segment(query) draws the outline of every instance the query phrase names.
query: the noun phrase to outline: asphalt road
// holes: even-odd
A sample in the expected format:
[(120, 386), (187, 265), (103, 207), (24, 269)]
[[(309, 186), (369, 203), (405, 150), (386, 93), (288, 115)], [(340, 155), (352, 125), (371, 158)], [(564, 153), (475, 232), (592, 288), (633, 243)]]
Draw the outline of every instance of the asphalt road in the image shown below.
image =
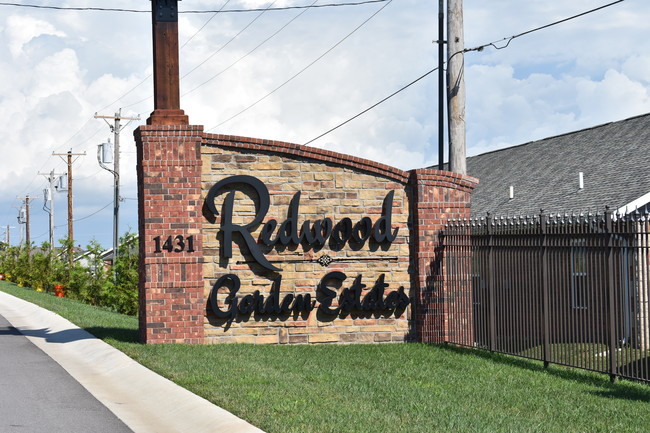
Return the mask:
[(58, 364), (21, 334), (5, 318), (0, 315), (0, 432), (5, 433), (19, 432), (110, 433), (131, 432), (131, 430), (72, 377)]

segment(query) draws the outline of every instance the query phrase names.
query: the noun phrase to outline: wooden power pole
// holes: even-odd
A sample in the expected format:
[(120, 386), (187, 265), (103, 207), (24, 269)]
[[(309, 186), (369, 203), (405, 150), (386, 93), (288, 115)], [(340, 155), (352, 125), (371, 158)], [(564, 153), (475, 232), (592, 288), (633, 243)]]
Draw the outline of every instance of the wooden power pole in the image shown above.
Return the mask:
[(74, 237), (73, 236), (73, 183), (72, 168), (73, 162), (77, 160), (72, 158), (75, 156), (85, 156), (86, 153), (72, 153), (72, 151), (68, 151), (67, 153), (54, 153), (51, 155), (59, 156), (66, 162), (68, 167), (67, 174), (68, 186), (67, 184), (68, 200), (68, 236), (69, 248), (68, 246), (69, 262), (70, 266), (72, 266), (74, 261), (73, 254)]
[(26, 220), (26, 244), (29, 252), (30, 250), (31, 252), (31, 248), (30, 227), (30, 209), (29, 202), (30, 198), (29, 196), (25, 197)]
[[(65, 175), (65, 173), (55, 173), (53, 169), (50, 173), (43, 173), (39, 172), (39, 174), (45, 176), (49, 183), (49, 188), (44, 191), (46, 204), (43, 209), (49, 213), (49, 234), (50, 252), (54, 249), (54, 233), (55, 229), (54, 224), (54, 194), (55, 184), (59, 178)], [(47, 208), (47, 202), (49, 202), (49, 208)]]
[[(25, 245), (27, 245), (28, 253), (31, 249), (30, 241), (31, 243), (30, 234), (30, 200), (33, 199), (38, 198), (38, 196), (25, 196), (23, 197), (17, 197), (17, 199), (24, 200), (25, 212), (25, 220), (24, 222), (26, 226), (26, 241)], [(19, 223), (21, 218), (19, 216)]]
[(466, 140), (465, 107), (464, 60), (463, 0), (447, 0), (447, 93), (448, 115), (449, 147), (449, 159), (450, 171), (466, 175)]
[[(140, 117), (131, 117), (121, 116), (121, 109), (113, 116), (106, 116), (95, 114), (95, 118), (110, 119), (114, 120), (114, 125), (108, 124), (114, 134), (114, 145), (113, 166), (112, 170), (103, 164), (103, 161), (99, 162), (101, 166), (112, 173), (114, 177), (114, 184), (113, 239), (113, 276), (115, 284), (117, 276), (115, 264), (118, 256), (119, 240), (119, 209), (121, 197), (120, 196), (120, 133), (125, 126), (133, 120), (140, 120)], [(130, 120), (126, 125), (121, 125), (121, 120)]]

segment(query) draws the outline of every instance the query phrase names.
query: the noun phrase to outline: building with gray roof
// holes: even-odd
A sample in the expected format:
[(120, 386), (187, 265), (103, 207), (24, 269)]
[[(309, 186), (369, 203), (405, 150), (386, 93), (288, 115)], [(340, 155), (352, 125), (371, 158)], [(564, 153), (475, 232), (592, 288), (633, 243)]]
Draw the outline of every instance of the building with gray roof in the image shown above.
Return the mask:
[(471, 157), (467, 158), (467, 173), (481, 181), (472, 195), (471, 209), (473, 217), (483, 217), (489, 212), (493, 216), (538, 215), (541, 209), (548, 213), (595, 212), (602, 213), (606, 206), (623, 214), (647, 207), (650, 202), (650, 114), (638, 116)]

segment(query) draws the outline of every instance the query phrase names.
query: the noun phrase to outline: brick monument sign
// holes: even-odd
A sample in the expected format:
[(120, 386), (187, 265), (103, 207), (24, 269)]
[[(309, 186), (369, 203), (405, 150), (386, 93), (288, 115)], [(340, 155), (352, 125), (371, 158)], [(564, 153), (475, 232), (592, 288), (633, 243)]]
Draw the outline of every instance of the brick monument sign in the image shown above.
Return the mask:
[(238, 342), (279, 344), (443, 341), (448, 332), (445, 271), (438, 234), (449, 218), (469, 218), (470, 194), (477, 182), (475, 178), (431, 169), (404, 171), (364, 159), (297, 144), (205, 133), (202, 126), (193, 126), (180, 108), (178, 85), (177, 1), (153, 1), (155, 107), (147, 124), (136, 129), (140, 251), (139, 313), (141, 341), (148, 343), (221, 343)]

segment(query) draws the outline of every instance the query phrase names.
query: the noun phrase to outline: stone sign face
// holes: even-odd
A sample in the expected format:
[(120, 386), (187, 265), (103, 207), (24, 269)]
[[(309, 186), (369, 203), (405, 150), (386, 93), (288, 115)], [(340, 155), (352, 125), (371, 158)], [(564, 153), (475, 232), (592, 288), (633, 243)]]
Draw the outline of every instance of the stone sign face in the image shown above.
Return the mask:
[(412, 330), (409, 264), (409, 199), (404, 179), (333, 163), (317, 155), (302, 156), (256, 149), (252, 144), (245, 149), (222, 145), (216, 141), (202, 147), (202, 186), (205, 196), (203, 211), (203, 271), (206, 305), (205, 338), (210, 343), (233, 342), (269, 343), (359, 342), (405, 341)]

